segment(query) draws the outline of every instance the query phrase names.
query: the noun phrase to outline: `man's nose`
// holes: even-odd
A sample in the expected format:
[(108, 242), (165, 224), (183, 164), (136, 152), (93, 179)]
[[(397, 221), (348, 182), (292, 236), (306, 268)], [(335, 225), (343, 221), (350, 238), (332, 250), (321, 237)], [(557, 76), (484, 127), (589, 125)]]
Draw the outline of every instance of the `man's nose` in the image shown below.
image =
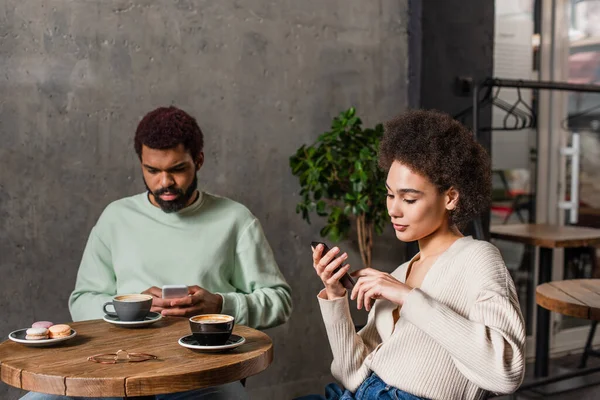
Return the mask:
[(174, 180), (171, 174), (166, 172), (164, 172), (161, 174), (160, 181), (161, 187), (166, 188), (171, 187), (174, 182)]

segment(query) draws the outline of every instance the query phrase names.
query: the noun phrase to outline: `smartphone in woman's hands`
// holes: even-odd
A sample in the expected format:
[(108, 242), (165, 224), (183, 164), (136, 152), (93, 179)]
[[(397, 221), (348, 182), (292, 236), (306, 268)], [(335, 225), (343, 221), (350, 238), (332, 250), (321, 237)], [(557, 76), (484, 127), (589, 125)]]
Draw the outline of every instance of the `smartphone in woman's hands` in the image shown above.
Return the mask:
[[(347, 272), (340, 278), (340, 282), (348, 291), (352, 290), (356, 282)], [(313, 241), (311, 244), (313, 251), (320, 243), (324, 247), (321, 254), (322, 258), (330, 249), (326, 243), (317, 241)], [(340, 265), (332, 274), (332, 275), (338, 272), (344, 265)], [(336, 255), (334, 259), (338, 256)]]

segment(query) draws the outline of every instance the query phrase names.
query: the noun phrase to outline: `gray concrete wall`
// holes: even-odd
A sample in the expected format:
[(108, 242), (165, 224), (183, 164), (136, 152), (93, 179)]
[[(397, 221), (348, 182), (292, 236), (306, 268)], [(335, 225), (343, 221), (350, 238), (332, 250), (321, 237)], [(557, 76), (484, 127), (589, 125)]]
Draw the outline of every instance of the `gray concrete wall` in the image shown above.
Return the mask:
[[(283, 399), (320, 390), (331, 378), (329, 374), (330, 352), (315, 297), (321, 285), (312, 270), (308, 242), (318, 237), (319, 225), (307, 226), (295, 212), (299, 184), (289, 171), (288, 158), (300, 145), (314, 141), (339, 111), (354, 104), (368, 126), (392, 117), (407, 106), (408, 46), (408, 0), (369, 2), (360, 0), (198, 1), (3, 0), (0, 4), (0, 310), (0, 337), (35, 320), (69, 321), (67, 299), (73, 285), (85, 241), (99, 214), (110, 201), (143, 191), (140, 169), (133, 148), (133, 133), (139, 119), (148, 111), (160, 105), (176, 104), (196, 116), (206, 136), (206, 162), (198, 177), (204, 189), (236, 199), (247, 205), (261, 220), (285, 276), (292, 285), (295, 310), (289, 324), (268, 331), (275, 343), (275, 362), (267, 371), (248, 380), (249, 392), (257, 399)], [(390, 271), (403, 260), (403, 248), (390, 233), (375, 248), (375, 265)], [(0, 399), (16, 399), (20, 392), (0, 383)], [(354, 251), (350, 261), (358, 267), (360, 260)]]

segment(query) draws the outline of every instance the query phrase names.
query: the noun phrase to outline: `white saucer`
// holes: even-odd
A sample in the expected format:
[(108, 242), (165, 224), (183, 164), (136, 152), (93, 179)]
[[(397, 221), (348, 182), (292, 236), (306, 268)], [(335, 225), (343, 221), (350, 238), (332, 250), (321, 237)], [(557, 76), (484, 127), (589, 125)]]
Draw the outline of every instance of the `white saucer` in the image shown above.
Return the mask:
[(71, 329), (71, 334), (66, 337), (48, 339), (34, 340), (30, 340), (26, 339), (26, 332), (28, 328), (27, 328), (14, 331), (9, 334), (8, 338), (13, 341), (31, 347), (45, 347), (52, 346), (61, 342), (63, 342), (73, 338), (77, 334), (75, 330)]
[(203, 346), (198, 344), (193, 335), (188, 335), (183, 337), (179, 339), (178, 344), (184, 347), (195, 350), (199, 350), (205, 352), (220, 352), (232, 349), (240, 346), (245, 343), (246, 339), (243, 337), (238, 335), (232, 334), (224, 345), (208, 346)]
[(122, 321), (117, 317), (106, 315), (102, 319), (107, 322), (115, 325), (124, 327), (129, 328), (133, 328), (144, 327), (152, 324), (162, 319), (162, 314), (154, 312), (149, 312), (144, 321)]

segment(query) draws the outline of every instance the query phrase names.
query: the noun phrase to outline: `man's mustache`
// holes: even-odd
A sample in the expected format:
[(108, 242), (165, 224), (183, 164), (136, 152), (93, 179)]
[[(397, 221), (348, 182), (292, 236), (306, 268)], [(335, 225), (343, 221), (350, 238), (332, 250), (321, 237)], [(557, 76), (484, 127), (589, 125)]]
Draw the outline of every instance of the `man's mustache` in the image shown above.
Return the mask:
[(166, 193), (172, 194), (183, 195), (184, 193), (182, 189), (174, 187), (170, 187), (166, 188), (163, 188), (159, 189), (152, 194), (155, 196), (159, 196), (163, 194), (168, 194)]

